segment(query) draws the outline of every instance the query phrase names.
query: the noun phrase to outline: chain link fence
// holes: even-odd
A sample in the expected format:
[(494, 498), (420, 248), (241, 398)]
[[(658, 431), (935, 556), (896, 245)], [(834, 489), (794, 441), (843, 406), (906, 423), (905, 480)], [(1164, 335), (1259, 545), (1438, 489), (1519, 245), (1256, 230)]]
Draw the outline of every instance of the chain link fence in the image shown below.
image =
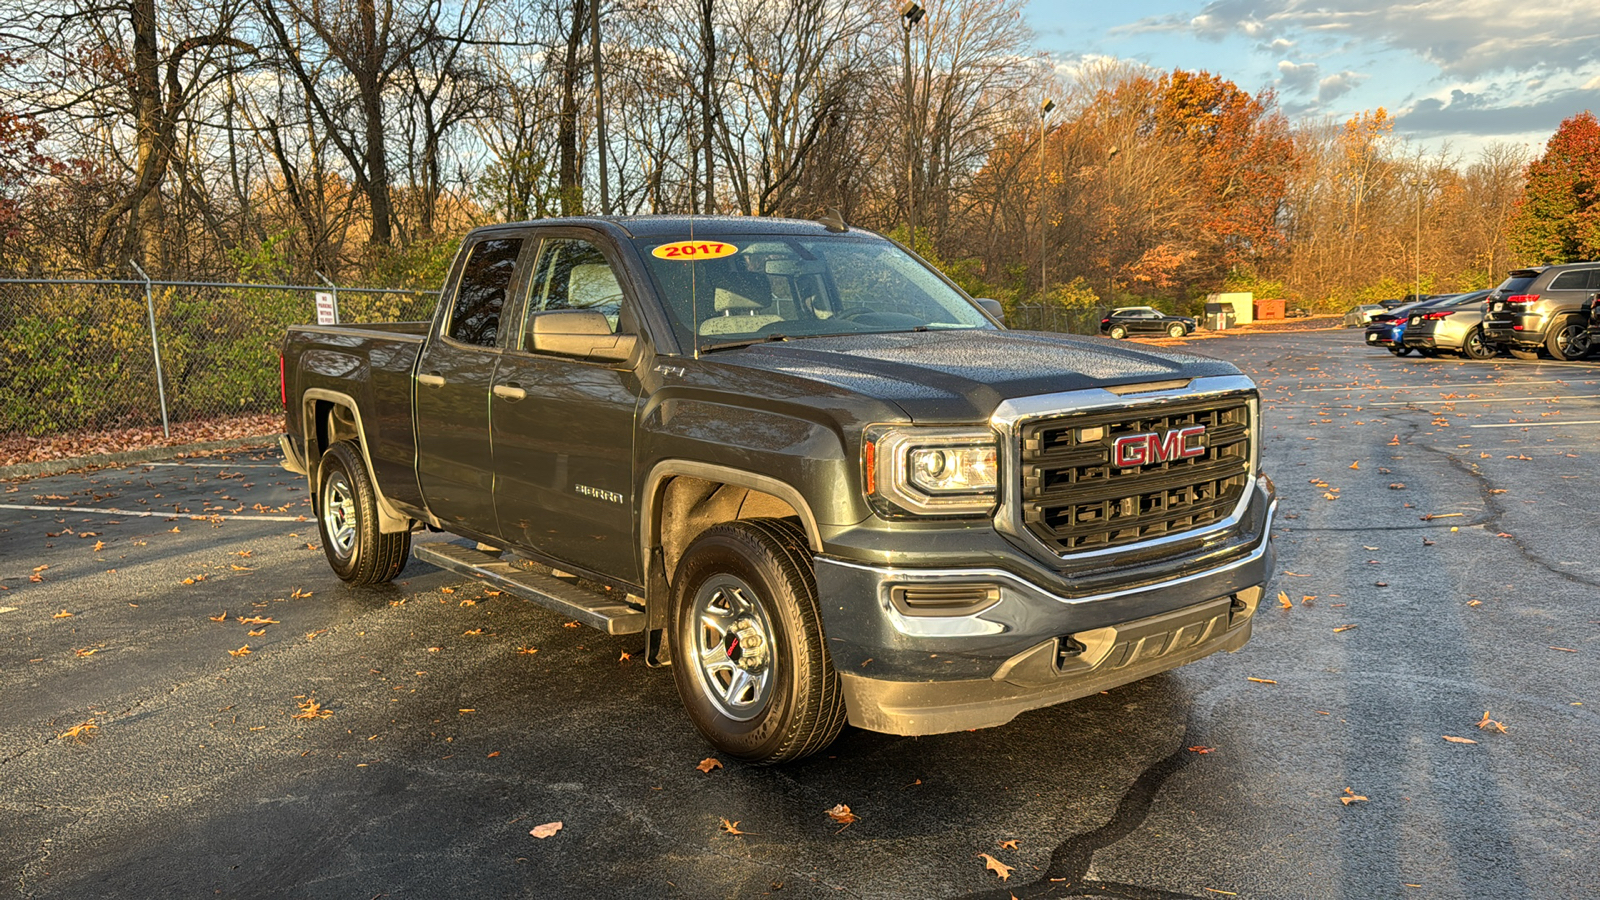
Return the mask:
[(279, 350), (286, 326), (317, 322), (316, 293), (334, 294), (341, 322), (416, 321), (431, 318), (438, 292), (363, 288), (114, 280), (2, 280), (0, 291), (0, 438), (15, 435), (36, 437), (131, 426), (143, 426), (280, 411)]
[(1092, 335), (1099, 333), (1099, 326), (1105, 311), (1094, 308), (1068, 308), (1050, 305), (1017, 305), (1008, 312), (1007, 325), (1012, 329)]

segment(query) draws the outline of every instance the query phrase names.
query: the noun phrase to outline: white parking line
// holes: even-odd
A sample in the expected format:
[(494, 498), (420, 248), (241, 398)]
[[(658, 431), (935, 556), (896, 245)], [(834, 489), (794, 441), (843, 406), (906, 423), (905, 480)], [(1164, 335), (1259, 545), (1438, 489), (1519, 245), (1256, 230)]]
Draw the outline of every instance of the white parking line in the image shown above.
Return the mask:
[(81, 513), (88, 514), (159, 518), (171, 518), (210, 521), (217, 520), (234, 521), (310, 522), (305, 516), (239, 515), (180, 513), (171, 511), (126, 510), (118, 509), (68, 506), (21, 505), (0, 503), (0, 510), (11, 509), (33, 511)]
[(1477, 382), (1469, 383), (1415, 385), (1407, 386), (1375, 386), (1367, 387), (1359, 386), (1339, 388), (1302, 388), (1300, 392), (1348, 391), (1353, 390), (1378, 391), (1391, 390), (1395, 391), (1427, 389), (1519, 387), (1525, 385), (1558, 384), (1567, 384), (1571, 380), (1533, 380), (1528, 381)]
[(1521, 428), (1544, 427), (1555, 427), (1569, 425), (1591, 425), (1600, 424), (1600, 420), (1582, 420), (1580, 421), (1555, 421), (1520, 423), (1490, 424), (1479, 424), (1468, 426), (1475, 429), (1494, 428)]
[(1536, 397), (1473, 399), (1421, 399), (1405, 401), (1390, 401), (1367, 403), (1367, 406), (1393, 406), (1434, 405), (1473, 403), (1555, 402), (1564, 400), (1591, 399), (1600, 398), (1600, 394), (1594, 395), (1581, 395)]
[(145, 463), (137, 463), (130, 467), (146, 466), (155, 467), (193, 467), (236, 468), (282, 468), (278, 464), (266, 463), (233, 464), (227, 463), (199, 463), (177, 462), (149, 462)]

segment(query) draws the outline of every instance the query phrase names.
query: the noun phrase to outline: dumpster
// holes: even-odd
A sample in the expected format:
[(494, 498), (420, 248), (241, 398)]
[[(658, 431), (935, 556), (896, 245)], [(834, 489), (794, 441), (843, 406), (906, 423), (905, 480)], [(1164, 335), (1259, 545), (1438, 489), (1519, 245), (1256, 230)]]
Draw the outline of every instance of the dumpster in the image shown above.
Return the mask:
[(1254, 301), (1254, 317), (1259, 320), (1283, 320), (1286, 316), (1286, 300), (1281, 298), (1275, 299), (1262, 299)]
[(1233, 304), (1220, 302), (1207, 302), (1204, 308), (1204, 323), (1206, 328), (1210, 330), (1224, 330), (1232, 327), (1236, 324), (1237, 314)]

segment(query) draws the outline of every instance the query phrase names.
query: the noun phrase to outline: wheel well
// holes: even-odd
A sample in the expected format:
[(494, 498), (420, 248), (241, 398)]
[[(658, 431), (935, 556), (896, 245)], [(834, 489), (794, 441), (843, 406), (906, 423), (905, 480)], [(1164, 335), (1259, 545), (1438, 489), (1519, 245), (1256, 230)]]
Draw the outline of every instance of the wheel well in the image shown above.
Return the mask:
[(662, 548), (666, 572), (669, 579), (685, 549), (705, 530), (722, 523), (755, 517), (799, 518), (799, 512), (789, 503), (775, 495), (742, 486), (683, 475), (668, 479), (662, 486), (656, 537)]

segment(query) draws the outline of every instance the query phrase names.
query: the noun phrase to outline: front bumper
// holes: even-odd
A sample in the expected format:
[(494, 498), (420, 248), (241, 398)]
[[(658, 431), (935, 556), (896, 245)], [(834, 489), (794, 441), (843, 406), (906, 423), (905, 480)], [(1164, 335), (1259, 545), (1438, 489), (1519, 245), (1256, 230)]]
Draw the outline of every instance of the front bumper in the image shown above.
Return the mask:
[[(1237, 650), (1249, 640), (1252, 618), (1275, 561), (1269, 533), (1277, 501), (1263, 478), (1254, 501), (1265, 505), (1242, 553), (1214, 567), (1139, 586), (1071, 596), (1008, 570), (989, 567), (937, 569), (868, 565), (825, 556), (816, 558), (816, 576), (830, 655), (842, 681), (850, 723), (866, 729), (904, 735), (932, 734), (1004, 724), (1023, 711), (1079, 698), (1192, 662), (1219, 650)], [(976, 585), (992, 590), (993, 604), (964, 615), (909, 614), (895, 599), (896, 590), (932, 585)]]

